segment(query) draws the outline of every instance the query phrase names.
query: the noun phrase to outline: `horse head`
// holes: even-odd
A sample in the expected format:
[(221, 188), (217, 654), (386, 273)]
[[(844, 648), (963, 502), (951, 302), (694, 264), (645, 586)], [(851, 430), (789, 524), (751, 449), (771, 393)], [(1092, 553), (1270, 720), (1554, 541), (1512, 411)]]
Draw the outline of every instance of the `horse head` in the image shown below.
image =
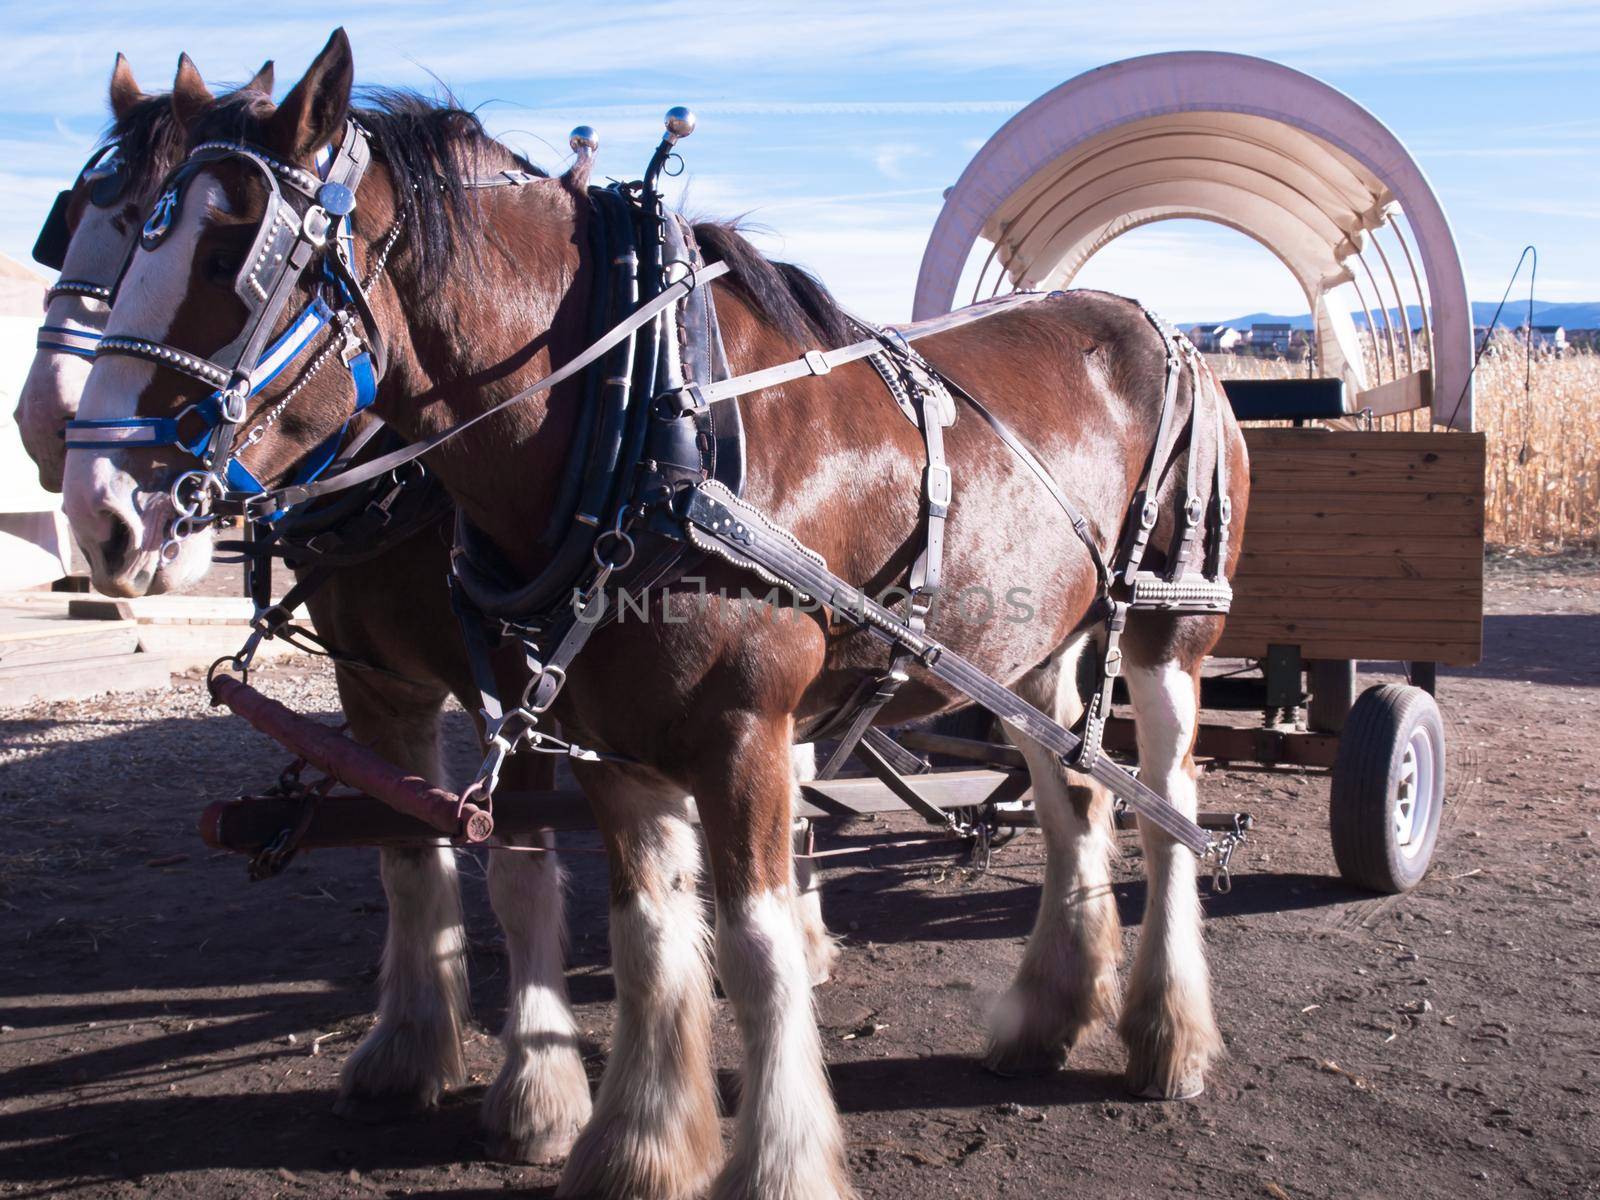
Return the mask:
[[(143, 93), (126, 59), (119, 53), (110, 79), (109, 98), (112, 122), (100, 144), (73, 184), (59, 195), (33, 249), (36, 260), (61, 274), (49, 291), (36, 354), (19, 397), (15, 416), (26, 449), (38, 467), (41, 485), (51, 491), (61, 491), (65, 454), (63, 436), (66, 423), (76, 415), (95, 351), (105, 327), (115, 286), (135, 247), (141, 225), (162, 178), (183, 155), (184, 132), (175, 119), (169, 95)], [(271, 93), (274, 67), (268, 61), (240, 92)], [(179, 70), (199, 76), (185, 55)]]
[[(454, 396), (481, 389), (482, 379), (441, 386), (435, 344), (446, 339), (444, 325), (428, 326), (429, 298), (460, 243), (509, 263), (526, 248), (478, 238), (469, 181), (487, 172), (539, 173), (486, 135), (473, 115), (402, 93), (384, 93), (373, 108), (352, 107), (353, 58), (339, 29), (280, 105), (258, 94), (249, 103), (224, 105), (180, 72), (170, 103), (191, 151), (162, 185), (122, 281), (78, 419), (67, 434), (66, 511), (102, 590), (121, 595), (182, 589), (207, 572), (219, 499), (244, 505), (281, 484), (307, 482), (327, 467), (353, 417), (383, 397), (420, 397), (402, 416), (414, 418), (438, 399), (436, 420), (447, 423)], [(496, 341), (514, 358), (544, 314), (525, 305), (502, 318)], [(470, 272), (454, 271), (452, 287), (471, 287)], [(458, 313), (464, 297), (454, 295), (438, 314)], [(408, 436), (418, 433), (417, 419), (393, 422)]]

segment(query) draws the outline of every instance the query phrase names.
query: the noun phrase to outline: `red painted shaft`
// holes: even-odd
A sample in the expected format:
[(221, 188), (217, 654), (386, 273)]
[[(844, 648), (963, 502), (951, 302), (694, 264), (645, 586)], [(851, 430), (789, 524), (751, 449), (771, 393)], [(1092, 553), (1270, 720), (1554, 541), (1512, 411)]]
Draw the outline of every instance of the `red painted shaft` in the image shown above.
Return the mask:
[(340, 782), (430, 826), (446, 836), (472, 842), (483, 842), (494, 832), (490, 813), (471, 804), (462, 805), (457, 795), (431, 784), (418, 775), (407, 773), (368, 748), (330, 728), (303, 717), (237, 679), (221, 675), (212, 682), (212, 697), (249, 722), (252, 726)]

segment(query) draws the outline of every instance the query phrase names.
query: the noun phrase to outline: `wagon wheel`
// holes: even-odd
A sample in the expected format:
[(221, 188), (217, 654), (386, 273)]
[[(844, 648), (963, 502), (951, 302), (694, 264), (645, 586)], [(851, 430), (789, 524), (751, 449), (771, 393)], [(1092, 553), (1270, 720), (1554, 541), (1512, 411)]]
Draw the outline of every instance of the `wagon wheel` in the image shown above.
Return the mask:
[(1438, 707), (1429, 693), (1412, 686), (1388, 684), (1370, 688), (1358, 698), (1347, 719), (1332, 773), (1330, 824), (1334, 854), (1341, 876), (1350, 883), (1384, 893), (1402, 893), (1415, 887), (1425, 875), (1433, 854), (1444, 803), (1445, 769), (1444, 731)]

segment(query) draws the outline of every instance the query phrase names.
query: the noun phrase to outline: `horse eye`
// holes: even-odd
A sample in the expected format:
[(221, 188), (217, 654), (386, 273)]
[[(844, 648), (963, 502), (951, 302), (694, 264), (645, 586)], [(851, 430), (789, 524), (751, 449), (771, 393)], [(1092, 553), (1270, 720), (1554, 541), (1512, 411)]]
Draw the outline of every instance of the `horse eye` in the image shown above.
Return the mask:
[(239, 271), (243, 259), (238, 254), (223, 250), (213, 252), (206, 257), (204, 270), (206, 277), (210, 282), (226, 286), (231, 286)]

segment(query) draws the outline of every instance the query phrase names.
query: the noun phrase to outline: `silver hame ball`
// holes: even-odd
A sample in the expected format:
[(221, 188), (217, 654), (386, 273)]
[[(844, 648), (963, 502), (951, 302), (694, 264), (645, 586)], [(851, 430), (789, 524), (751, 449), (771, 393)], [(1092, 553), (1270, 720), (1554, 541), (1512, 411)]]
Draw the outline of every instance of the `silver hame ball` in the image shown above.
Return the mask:
[(597, 151), (599, 144), (598, 134), (591, 126), (581, 125), (574, 128), (569, 136), (569, 146), (575, 153), (592, 152)]
[(665, 126), (668, 132), (675, 137), (686, 137), (694, 131), (697, 121), (695, 114), (688, 107), (679, 105), (670, 108), (665, 115)]

